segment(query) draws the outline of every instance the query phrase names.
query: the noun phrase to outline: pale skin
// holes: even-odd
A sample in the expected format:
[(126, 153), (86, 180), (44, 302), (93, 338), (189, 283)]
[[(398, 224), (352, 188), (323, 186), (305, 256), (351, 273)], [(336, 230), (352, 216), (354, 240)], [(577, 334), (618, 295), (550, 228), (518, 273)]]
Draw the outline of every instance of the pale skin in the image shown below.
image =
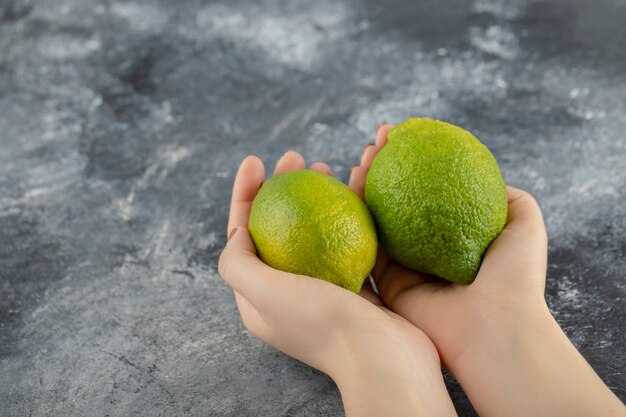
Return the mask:
[[(265, 177), (263, 164), (257, 157), (248, 157), (241, 164), (234, 183), (228, 227), (229, 241), (220, 258), (218, 271), (235, 292), (235, 298), (244, 324), (252, 334), (285, 353), (329, 375), (338, 384), (347, 416), (456, 416), (455, 410), (447, 393), (441, 373), (439, 357), (433, 344), (425, 334), (407, 320), (387, 309), (368, 284), (358, 295), (321, 280), (287, 273), (270, 268), (259, 259), (246, 227), (248, 222), (252, 202)], [(305, 168), (304, 158), (294, 152), (287, 152), (276, 165), (275, 174)], [(332, 175), (330, 169), (325, 163), (316, 163), (309, 168)]]
[[(508, 219), (505, 228), (488, 249), (476, 280), (470, 285), (453, 284), (440, 280), (433, 281), (428, 277), (402, 267), (381, 251), (374, 272), (381, 298), (387, 307), (406, 318), (426, 333), (437, 347), (443, 363), (459, 381), (480, 416), (625, 416), (626, 408), (606, 386), (571, 343), (549, 312), (544, 296), (547, 262), (547, 237), (540, 208), (531, 195), (519, 189), (508, 187)], [(367, 146), (362, 156), (361, 165), (353, 169), (351, 182), (353, 189), (362, 190), (367, 172), (376, 155), (385, 145), (391, 125), (382, 125), (378, 130), (375, 144)]]
[[(357, 295), (320, 280), (274, 270), (259, 260), (246, 228), (252, 201), (265, 177), (263, 165), (259, 158), (249, 157), (242, 162), (234, 184), (228, 228), (230, 239), (220, 259), (220, 273), (235, 292), (236, 301), (244, 323), (251, 333), (285, 353), (326, 373), (337, 382), (348, 416), (433, 416), (456, 415), (442, 379), (439, 360), (459, 381), (480, 416), (626, 416), (626, 408), (601, 380), (569, 341), (549, 312), (544, 297), (547, 257), (547, 239), (541, 211), (532, 196), (519, 189), (508, 187), (509, 216), (504, 230), (488, 249), (475, 282), (470, 285), (451, 284), (404, 268), (380, 250), (372, 275), (376, 281), (378, 294), (368, 285)], [(352, 169), (349, 185), (362, 198), (367, 172), (377, 153), (384, 147), (391, 125), (381, 125), (377, 132), (376, 143), (366, 146), (360, 164)], [(287, 152), (276, 165), (275, 174), (305, 167), (303, 158), (295, 152)], [(332, 175), (328, 165), (316, 162), (310, 168)]]

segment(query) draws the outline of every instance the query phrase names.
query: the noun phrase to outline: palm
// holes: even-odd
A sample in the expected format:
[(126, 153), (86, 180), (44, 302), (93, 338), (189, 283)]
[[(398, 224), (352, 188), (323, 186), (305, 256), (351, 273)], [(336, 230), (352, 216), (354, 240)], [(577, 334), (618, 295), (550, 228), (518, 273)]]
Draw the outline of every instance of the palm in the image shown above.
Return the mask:
[[(306, 357), (301, 357), (303, 337), (296, 344), (271, 336), (278, 329), (282, 329), (284, 334), (296, 334), (306, 329), (306, 338), (316, 343), (322, 343), (327, 339), (328, 323), (334, 321), (339, 317), (349, 320), (354, 331), (392, 339), (399, 344), (408, 343), (412, 349), (416, 348), (429, 351), (435, 359), (437, 355), (434, 345), (425, 334), (406, 319), (388, 309), (367, 279), (359, 296), (326, 282), (283, 272), (272, 270), (273, 278), (277, 282), (273, 289), (273, 296), (280, 299), (282, 303), (274, 303), (265, 312), (257, 306), (263, 304), (264, 300), (254, 300), (236, 290), (235, 295), (239, 310), (246, 326), (262, 339), (267, 341), (290, 355), (307, 362)], [(257, 158), (247, 158), (241, 165), (234, 184), (228, 228), (228, 232), (237, 226), (247, 225), (252, 203), (265, 177), (264, 164)], [(278, 162), (273, 174), (306, 168), (302, 157), (294, 152), (288, 152)], [(302, 305), (310, 304), (311, 300), (316, 300), (316, 314), (310, 314), (305, 310), (302, 314), (298, 315)], [(332, 176), (330, 168), (325, 164), (317, 162), (309, 168)], [(249, 290), (249, 283), (242, 287)], [(315, 362), (310, 364), (319, 368)], [(382, 328), (385, 334), (380, 334)]]
[(379, 253), (379, 258), (373, 272), (379, 291), (386, 305), (406, 318), (428, 334), (433, 340), (438, 349), (444, 364), (449, 365), (459, 353), (457, 347), (463, 346), (459, 341), (467, 339), (465, 335), (474, 331), (462, 320), (473, 308), (472, 304), (478, 297), (472, 293), (476, 290), (471, 286), (450, 283), (406, 268), (391, 258), (381, 249)]

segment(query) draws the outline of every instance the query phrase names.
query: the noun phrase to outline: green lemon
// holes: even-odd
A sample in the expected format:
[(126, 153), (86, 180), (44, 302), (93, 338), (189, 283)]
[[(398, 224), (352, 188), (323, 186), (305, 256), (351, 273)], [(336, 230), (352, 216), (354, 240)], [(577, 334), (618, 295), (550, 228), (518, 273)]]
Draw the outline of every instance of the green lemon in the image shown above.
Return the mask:
[(448, 123), (427, 119), (414, 118), (405, 121), (390, 131), (387, 143), (375, 158), (367, 177), (365, 191), (366, 202), (375, 221), (380, 242), (389, 255), (406, 267), (459, 283), (471, 283), (476, 276), (486, 249), (502, 230), (507, 220), (507, 195), (506, 186), (495, 159), (487, 148), (468, 131)]
[(377, 239), (373, 220), (363, 201), (348, 187), (333, 177), (311, 170), (299, 170), (277, 175), (264, 182), (252, 205), (249, 230), (259, 256), (266, 264), (276, 269), (317, 278), (333, 283), (354, 292), (359, 292), (365, 279), (374, 266), (377, 249)]

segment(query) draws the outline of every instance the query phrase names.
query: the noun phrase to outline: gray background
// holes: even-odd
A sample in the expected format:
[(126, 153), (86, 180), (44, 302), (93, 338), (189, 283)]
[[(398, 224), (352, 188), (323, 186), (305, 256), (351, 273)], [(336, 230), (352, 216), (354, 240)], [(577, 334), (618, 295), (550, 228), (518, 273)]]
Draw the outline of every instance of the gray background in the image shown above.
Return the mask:
[[(238, 161), (248, 153), (258, 154), (271, 166), (286, 149), (300, 150), (309, 162), (326, 160), (343, 181), (379, 122), (397, 123), (410, 116), (425, 115), (450, 121), (472, 130), (495, 153), (507, 182), (533, 192), (543, 208), (551, 240), (547, 296), (552, 311), (576, 346), (623, 401), (626, 397), (625, 257), (626, 1), (622, 0), (465, 0), (391, 1), (357, 0), (172, 1), (2, 0), (0, 4), (0, 416), (302, 416), (343, 415), (340, 400), (333, 381), (252, 338), (242, 327), (231, 292), (216, 274), (216, 260), (223, 245), (230, 189)], [(450, 391), (461, 416), (475, 415), (459, 387), (448, 377)]]

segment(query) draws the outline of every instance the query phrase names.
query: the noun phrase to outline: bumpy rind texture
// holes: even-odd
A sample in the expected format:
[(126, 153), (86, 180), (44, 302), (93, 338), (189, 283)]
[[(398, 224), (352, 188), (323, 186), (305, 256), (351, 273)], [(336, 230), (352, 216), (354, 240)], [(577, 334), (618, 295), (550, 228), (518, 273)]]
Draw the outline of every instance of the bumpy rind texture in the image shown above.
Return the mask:
[(408, 120), (391, 130), (388, 136), (388, 142), (375, 159), (367, 176), (365, 198), (375, 221), (380, 242), (389, 255), (406, 267), (459, 283), (470, 283), (475, 279), (487, 248), (503, 229), (507, 218), (507, 197), (506, 186), (496, 161), (488, 149), (469, 132), (451, 124), (435, 120), (414, 118)]
[(249, 222), (249, 230), (259, 256), (266, 264), (276, 269), (317, 278), (333, 283), (354, 292), (359, 292), (365, 279), (374, 266), (377, 249), (377, 240), (374, 222), (365, 204), (351, 189), (333, 177), (310, 170), (297, 170), (275, 176), (264, 183), (254, 201)]

